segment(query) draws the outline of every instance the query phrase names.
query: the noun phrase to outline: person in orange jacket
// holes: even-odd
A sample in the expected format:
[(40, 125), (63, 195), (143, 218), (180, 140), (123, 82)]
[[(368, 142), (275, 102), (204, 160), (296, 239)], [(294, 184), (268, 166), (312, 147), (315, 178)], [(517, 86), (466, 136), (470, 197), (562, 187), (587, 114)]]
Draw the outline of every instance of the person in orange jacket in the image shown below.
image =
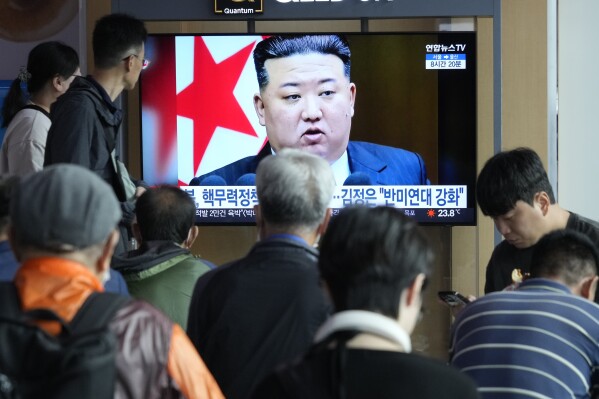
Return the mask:
[[(57, 164), (23, 178), (15, 188), (10, 207), (11, 224), (9, 238), (16, 256), (22, 264), (14, 280), (23, 311), (41, 308), (50, 309), (68, 323), (72, 320), (91, 293), (103, 291), (103, 282), (108, 276), (111, 257), (119, 236), (117, 225), (122, 218), (119, 203), (111, 187), (98, 176), (85, 168), (75, 165)], [(108, 326), (117, 338), (115, 398), (151, 398), (174, 397), (219, 399), (223, 397), (221, 390), (181, 327), (148, 303), (131, 299), (115, 313)], [(60, 324), (44, 321), (39, 325), (54, 336), (60, 332)]]

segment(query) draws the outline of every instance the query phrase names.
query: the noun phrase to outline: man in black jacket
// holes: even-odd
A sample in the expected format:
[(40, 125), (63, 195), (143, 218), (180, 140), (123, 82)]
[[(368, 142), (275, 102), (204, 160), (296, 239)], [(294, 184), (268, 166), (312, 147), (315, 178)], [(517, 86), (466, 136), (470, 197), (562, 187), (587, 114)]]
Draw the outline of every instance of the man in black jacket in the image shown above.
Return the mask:
[(52, 125), (48, 133), (44, 166), (59, 163), (74, 163), (86, 167), (101, 176), (114, 190), (121, 205), (123, 216), (120, 226), (121, 239), (115, 252), (119, 253), (124, 251), (130, 238), (129, 226), (133, 219), (134, 200), (145, 190), (143, 182), (133, 182), (124, 167), (119, 168), (115, 150), (118, 142), (118, 134), (124, 114), (116, 102), (122, 91), (133, 89), (141, 72), (149, 62), (144, 59), (145, 53), (144, 44), (147, 34), (143, 22), (124, 14), (112, 14), (104, 17), (97, 21), (93, 35), (93, 45), (95, 68), (93, 74), (84, 78), (76, 77), (69, 90), (51, 108)]
[(279, 364), (299, 356), (310, 346), (316, 329), (323, 323), (330, 311), (330, 305), (320, 286), (317, 265), (318, 252), (314, 248), (329, 221), (330, 211), (328, 207), (332, 198), (335, 182), (331, 168), (323, 158), (297, 149), (284, 149), (275, 156), (268, 156), (258, 165), (256, 183), (259, 204), (256, 209), (256, 217), (260, 240), (245, 257), (206, 273), (198, 280), (191, 301), (188, 323), (188, 334), (228, 399), (247, 398), (255, 385)]

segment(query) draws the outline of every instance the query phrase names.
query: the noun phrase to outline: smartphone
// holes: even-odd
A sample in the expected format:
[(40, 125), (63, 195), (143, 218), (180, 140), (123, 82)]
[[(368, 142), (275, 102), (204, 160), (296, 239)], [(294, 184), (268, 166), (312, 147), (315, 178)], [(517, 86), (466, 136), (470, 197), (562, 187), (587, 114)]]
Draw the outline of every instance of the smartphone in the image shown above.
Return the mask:
[(438, 295), (440, 299), (450, 306), (455, 306), (464, 305), (470, 302), (468, 298), (456, 291), (438, 291)]

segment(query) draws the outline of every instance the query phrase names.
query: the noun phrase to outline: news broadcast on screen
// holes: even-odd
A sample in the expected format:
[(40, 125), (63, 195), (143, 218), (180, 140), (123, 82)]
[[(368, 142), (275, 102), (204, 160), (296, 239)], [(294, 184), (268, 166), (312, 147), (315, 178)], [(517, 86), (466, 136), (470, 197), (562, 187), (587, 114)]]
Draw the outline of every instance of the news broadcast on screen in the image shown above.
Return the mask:
[[(331, 206), (334, 214), (344, 207), (358, 204), (397, 207), (424, 225), (476, 225), (474, 190), (476, 171), (476, 34), (472, 32), (402, 32), (398, 33), (343, 33), (351, 51), (351, 82), (355, 83), (356, 93), (348, 148), (349, 176), (337, 185)], [(271, 35), (241, 34), (197, 35), (153, 34), (146, 41), (146, 56), (153, 64), (141, 74), (140, 85), (142, 164), (142, 177), (149, 184), (176, 184), (194, 198), (197, 208), (196, 220), (197, 224), (238, 225), (253, 224), (257, 197), (255, 187), (255, 170), (229, 178), (221, 178), (218, 172), (243, 159), (271, 151), (265, 127), (261, 124), (254, 105), (254, 95), (260, 92), (254, 65), (253, 52), (257, 44)], [(419, 183), (397, 184), (391, 179), (379, 179), (353, 168), (360, 150), (370, 148), (370, 144), (404, 150), (418, 155), (425, 175)]]

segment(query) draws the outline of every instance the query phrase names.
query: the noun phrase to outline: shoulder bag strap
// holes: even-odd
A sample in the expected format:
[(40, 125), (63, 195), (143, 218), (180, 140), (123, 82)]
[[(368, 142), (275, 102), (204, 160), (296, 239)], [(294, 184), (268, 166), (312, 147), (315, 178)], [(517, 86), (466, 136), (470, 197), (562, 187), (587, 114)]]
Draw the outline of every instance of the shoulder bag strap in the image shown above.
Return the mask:
[(86, 332), (106, 326), (112, 319), (118, 310), (131, 301), (129, 297), (114, 293), (95, 293), (90, 295), (79, 310), (71, 322), (70, 325), (72, 331), (80, 333)]
[(54, 321), (58, 322), (62, 325), (63, 329), (68, 328), (64, 320), (51, 310), (49, 309), (32, 309), (24, 312), (21, 308), (21, 303), (16, 286), (11, 282), (0, 282), (0, 305), (0, 316), (12, 320), (18, 320), (22, 321), (29, 320), (41, 320)]

